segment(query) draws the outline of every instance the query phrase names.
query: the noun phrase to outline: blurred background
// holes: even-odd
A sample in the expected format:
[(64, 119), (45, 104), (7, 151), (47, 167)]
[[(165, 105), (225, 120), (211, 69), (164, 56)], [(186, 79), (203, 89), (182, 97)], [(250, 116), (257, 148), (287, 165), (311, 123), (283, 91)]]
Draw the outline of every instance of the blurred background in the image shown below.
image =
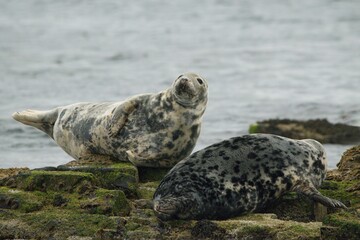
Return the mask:
[[(77, 102), (119, 101), (137, 93), (158, 92), (168, 88), (182, 72), (194, 71), (209, 81), (209, 102), (204, 116), (202, 132), (195, 151), (223, 139), (247, 133), (249, 125), (257, 121), (272, 118), (312, 119), (326, 118), (333, 123), (337, 122), (360, 126), (360, 1), (356, 0), (257, 0), (228, 1), (224, 0), (184, 0), (180, 1), (148, 0), (127, 1), (123, 0), (77, 1), (34, 0), (20, 1), (0, 0), (0, 168), (20, 166), (34, 167), (55, 166), (73, 160), (42, 132), (14, 121), (10, 116), (14, 112), (29, 108), (43, 110)], [(348, 145), (326, 145), (330, 168), (334, 168)]]

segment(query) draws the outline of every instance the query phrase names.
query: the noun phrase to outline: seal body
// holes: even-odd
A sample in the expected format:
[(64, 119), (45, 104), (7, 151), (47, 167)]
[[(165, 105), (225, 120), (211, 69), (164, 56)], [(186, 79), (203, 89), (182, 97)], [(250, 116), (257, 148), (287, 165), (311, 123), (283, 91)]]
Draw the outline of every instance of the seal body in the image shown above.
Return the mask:
[(325, 205), (335, 207), (346, 207), (340, 202), (326, 197), (316, 190), (325, 177), (326, 169), (326, 156), (322, 145), (314, 140), (294, 140), (274, 135), (260, 134), (253, 134), (233, 138), (210, 146), (191, 155), (174, 166), (161, 182), (154, 195), (154, 212), (161, 220), (176, 219), (224, 219), (250, 212), (259, 211), (265, 208), (273, 201), (288, 191), (297, 191)]
[(84, 158), (90, 155), (108, 155), (118, 160), (125, 161), (129, 160), (137, 166), (154, 167), (167, 167), (172, 166), (190, 154), (195, 145), (201, 129), (201, 120), (207, 104), (207, 84), (204, 78), (192, 73), (188, 73), (180, 76), (169, 89), (156, 94), (144, 94), (134, 96), (122, 102), (106, 103), (78, 103), (61, 107), (48, 111), (39, 111), (29, 110), (15, 113), (12, 117), (21, 122), (36, 127), (45, 132), (54, 139), (56, 143), (70, 155), (76, 159)]

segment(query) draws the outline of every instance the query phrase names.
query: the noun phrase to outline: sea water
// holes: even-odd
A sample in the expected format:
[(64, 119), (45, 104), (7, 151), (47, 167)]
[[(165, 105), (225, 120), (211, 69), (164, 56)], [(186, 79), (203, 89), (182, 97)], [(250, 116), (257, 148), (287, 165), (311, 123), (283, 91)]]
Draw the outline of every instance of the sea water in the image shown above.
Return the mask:
[[(160, 91), (170, 87), (173, 81), (183, 72), (193, 71), (206, 78), (209, 84), (209, 103), (203, 119), (202, 131), (195, 150), (230, 137), (246, 134), (251, 123), (271, 118), (287, 118), (303, 120), (319, 118), (326, 118), (330, 121), (360, 126), (360, 0), (337, 1), (333, 0), (257, 0), (228, 1), (224, 0), (185, 0), (177, 1), (151, 0), (53, 1), (30, 0), (24, 1), (14, 1), (0, 0), (0, 168), (27, 166), (31, 168), (64, 164), (72, 159), (45, 134), (31, 127), (22, 125), (11, 118), (13, 112), (30, 108), (44, 110), (77, 102), (120, 101), (135, 94)], [(330, 168), (334, 168), (342, 153), (349, 145), (326, 145)]]

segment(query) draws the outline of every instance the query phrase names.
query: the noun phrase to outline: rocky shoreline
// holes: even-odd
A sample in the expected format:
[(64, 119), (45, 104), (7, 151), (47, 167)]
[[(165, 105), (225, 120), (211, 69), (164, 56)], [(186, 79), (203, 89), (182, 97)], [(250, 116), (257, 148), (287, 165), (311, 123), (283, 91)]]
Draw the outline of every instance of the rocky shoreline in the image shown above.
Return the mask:
[(31, 170), (27, 169), (0, 169), (0, 239), (164, 239), (290, 239), (357, 239), (360, 234), (360, 145), (345, 152), (336, 170), (331, 171), (320, 190), (325, 195), (342, 201), (350, 208), (346, 210), (327, 209), (295, 194), (289, 194), (280, 199), (264, 213), (254, 213), (223, 221), (177, 221), (161, 222), (155, 216), (152, 210), (151, 198), (162, 177), (170, 169), (138, 168), (126, 163), (114, 163), (108, 159), (93, 159), (70, 163), (62, 166)]
[(269, 120), (260, 121), (253, 124), (249, 127), (249, 133), (268, 133), (282, 136), (295, 139), (304, 139), (309, 138), (314, 139), (322, 143), (350, 144), (360, 144), (360, 127), (348, 125), (340, 123), (335, 124), (331, 123), (326, 119), (316, 119), (304, 121), (295, 120), (287, 119), (267, 119)]

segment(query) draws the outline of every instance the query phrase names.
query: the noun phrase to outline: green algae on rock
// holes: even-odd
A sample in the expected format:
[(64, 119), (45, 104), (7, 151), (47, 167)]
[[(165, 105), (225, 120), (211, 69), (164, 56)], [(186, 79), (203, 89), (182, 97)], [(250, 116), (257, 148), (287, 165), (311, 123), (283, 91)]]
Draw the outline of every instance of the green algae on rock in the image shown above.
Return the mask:
[[(136, 179), (137, 169), (130, 165), (120, 163), (102, 164), (93, 162), (81, 166), (77, 164), (66, 167), (51, 168), (52, 171), (31, 171), (27, 170), (17, 175), (7, 176), (0, 185), (8, 185), (0, 187), (0, 238), (53, 239), (190, 239), (262, 239), (281, 240), (304, 239), (308, 240), (329, 239), (357, 239), (359, 232), (359, 188), (355, 187), (359, 184), (359, 179), (353, 177), (349, 180), (345, 180), (344, 176), (353, 176), (351, 170), (357, 168), (357, 164), (349, 166), (342, 161), (341, 164), (343, 172), (337, 174), (335, 179), (330, 177), (319, 190), (325, 195), (344, 201), (350, 210), (335, 210), (329, 209), (329, 213), (322, 222), (314, 222), (313, 203), (307, 199), (292, 193), (286, 195), (264, 213), (250, 214), (222, 221), (177, 221), (161, 222), (156, 218), (152, 209), (152, 196), (159, 183), (158, 178), (166, 172), (153, 169), (137, 182), (134, 187), (136, 194), (124, 194), (123, 189), (111, 184), (111, 180), (122, 174), (130, 175), (132, 179)], [(359, 151), (351, 150), (347, 158), (357, 159), (356, 155)], [(58, 181), (57, 183), (49, 183), (50, 179)], [(60, 182), (65, 183), (60, 189)], [(85, 182), (85, 187), (78, 188)], [(114, 177), (106, 174), (114, 174)]]
[(28, 191), (44, 191), (42, 192), (51, 191), (71, 192), (76, 191), (86, 191), (94, 186), (98, 185), (98, 181), (93, 174), (84, 172), (58, 171), (29, 171), (31, 172), (22, 173), (4, 180), (6, 186), (14, 187)]
[(90, 213), (96, 214), (100, 214), (116, 216), (125, 216), (129, 214), (131, 210), (131, 207), (125, 195), (122, 191), (118, 190), (98, 189), (87, 198), (80, 203), (80, 208), (85, 209)]

